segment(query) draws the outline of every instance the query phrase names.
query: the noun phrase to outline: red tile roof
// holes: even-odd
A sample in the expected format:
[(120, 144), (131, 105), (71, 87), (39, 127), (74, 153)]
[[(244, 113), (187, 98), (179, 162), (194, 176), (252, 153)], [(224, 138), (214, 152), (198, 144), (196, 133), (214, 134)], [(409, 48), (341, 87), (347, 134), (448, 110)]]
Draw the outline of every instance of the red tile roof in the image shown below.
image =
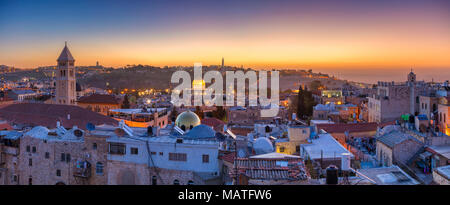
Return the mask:
[(12, 128), (8, 123), (2, 123), (4, 124), (0, 124), (0, 130), (13, 130), (13, 126)]
[(113, 95), (95, 94), (91, 94), (93, 95), (85, 96), (81, 97), (78, 101), (78, 103), (98, 104), (120, 104), (119, 100)]
[[(106, 124), (117, 126), (117, 121), (110, 117), (102, 115), (97, 113), (77, 106), (67, 105), (48, 104), (36, 103), (21, 103), (19, 104), (13, 104), (0, 108), (0, 117), (9, 122), (9, 124), (20, 124), (34, 126), (39, 126), (37, 125), (45, 126), (49, 128), (56, 128), (56, 121), (60, 121), (62, 126), (67, 128), (75, 125), (84, 130), (88, 122), (95, 125)], [(68, 119), (68, 114), (70, 114), (70, 119)]]
[(363, 132), (376, 131), (378, 126), (378, 123), (374, 122), (370, 123), (360, 123), (346, 124), (342, 123), (334, 124), (318, 124), (317, 127), (318, 129), (322, 129), (329, 133), (344, 133), (345, 131), (352, 132)]
[(232, 152), (225, 154), (218, 159), (222, 159), (222, 160), (230, 163), (234, 163), (234, 161), (236, 154), (235, 152)]
[[(256, 159), (244, 158), (240, 158), (235, 161), (234, 166), (235, 166), (230, 172), (231, 176), (236, 176), (237, 173), (242, 173), (252, 179), (273, 180), (304, 180), (308, 178), (309, 173), (307, 173), (303, 160), (298, 158), (284, 159)], [(286, 166), (282, 166), (277, 163), (278, 161), (287, 162)]]
[(218, 130), (222, 130), (224, 125), (225, 125), (225, 122), (222, 121), (216, 118), (205, 118), (201, 120), (201, 124), (203, 124), (207, 125), (211, 127), (215, 130), (218, 131)]

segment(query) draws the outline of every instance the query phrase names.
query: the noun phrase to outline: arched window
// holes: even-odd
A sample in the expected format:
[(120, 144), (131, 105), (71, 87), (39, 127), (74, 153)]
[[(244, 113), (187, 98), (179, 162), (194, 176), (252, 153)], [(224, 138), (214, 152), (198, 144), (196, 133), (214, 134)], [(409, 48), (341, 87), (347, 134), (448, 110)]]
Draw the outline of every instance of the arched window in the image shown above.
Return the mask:
[(96, 150), (97, 148), (97, 144), (95, 143), (93, 143), (93, 150)]
[(182, 125), (180, 128), (184, 131), (186, 131), (186, 129), (185, 125)]
[(152, 176), (152, 185), (157, 185), (157, 177), (156, 176)]
[(175, 179), (173, 182), (173, 185), (180, 185), (179, 180)]
[(194, 185), (194, 182), (191, 180), (189, 180), (187, 184), (190, 185)]
[(96, 165), (96, 174), (100, 174), (99, 175), (103, 174), (103, 170), (104, 166), (101, 162), (97, 162)]

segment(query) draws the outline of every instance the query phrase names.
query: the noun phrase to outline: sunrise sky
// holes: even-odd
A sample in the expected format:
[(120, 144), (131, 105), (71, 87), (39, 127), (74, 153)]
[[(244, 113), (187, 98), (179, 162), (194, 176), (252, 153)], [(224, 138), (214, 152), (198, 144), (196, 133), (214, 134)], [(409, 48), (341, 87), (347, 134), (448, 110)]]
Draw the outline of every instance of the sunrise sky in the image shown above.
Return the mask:
[(67, 40), (77, 65), (94, 65), (97, 60), (103, 65), (116, 67), (131, 64), (146, 64), (158, 66), (171, 65), (192, 65), (195, 61), (205, 64), (220, 64), (222, 55), (227, 65), (261, 68), (360, 69), (389, 69), (396, 68), (435, 69), (445, 71), (450, 68), (450, 0), (433, 0), (383, 1), (348, 0), (332, 1), (319, 0), (309, 1), (271, 1), (257, 0), (233, 1), (198, 1), (194, 0), (174, 1), (73, 1), (28, 1), (0, 0), (0, 64), (26, 68), (56, 64), (56, 59)]

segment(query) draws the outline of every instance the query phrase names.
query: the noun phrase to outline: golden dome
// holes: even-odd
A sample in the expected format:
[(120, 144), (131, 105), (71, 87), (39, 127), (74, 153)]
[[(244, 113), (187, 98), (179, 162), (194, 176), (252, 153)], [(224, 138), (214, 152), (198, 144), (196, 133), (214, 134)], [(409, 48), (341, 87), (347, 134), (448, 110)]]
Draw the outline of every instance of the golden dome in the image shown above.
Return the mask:
[(195, 113), (188, 110), (188, 111), (183, 112), (177, 116), (175, 123), (175, 125), (179, 127), (185, 131), (187, 131), (191, 129), (196, 126), (200, 125), (201, 123), (200, 119)]

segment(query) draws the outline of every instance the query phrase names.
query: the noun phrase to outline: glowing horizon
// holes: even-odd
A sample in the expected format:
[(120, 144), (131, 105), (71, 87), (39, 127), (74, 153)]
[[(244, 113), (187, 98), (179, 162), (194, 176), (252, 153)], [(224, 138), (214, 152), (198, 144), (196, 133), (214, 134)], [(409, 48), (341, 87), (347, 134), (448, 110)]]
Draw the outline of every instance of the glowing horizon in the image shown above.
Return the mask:
[(0, 9), (0, 46), (0, 64), (14, 66), (20, 68), (35, 68), (41, 66), (56, 65), (56, 60), (66, 40), (78, 66), (95, 65), (96, 61), (107, 67), (120, 67), (130, 64), (137, 64), (159, 66), (169, 66), (180, 65), (191, 66), (196, 62), (201, 62), (205, 65), (220, 65), (223, 56), (226, 65), (259, 68), (344, 69), (379, 69), (402, 68), (426, 69), (430, 68), (441, 69), (450, 69), (450, 4), (446, 1), (394, 1), (364, 2), (348, 0), (337, 3), (324, 0), (312, 2), (282, 1), (211, 2), (199, 1), (190, 4), (182, 1), (156, 2), (142, 2), (131, 4), (124, 2), (109, 3), (100, 1), (93, 3), (82, 1), (78, 3), (69, 2), (62, 5), (55, 1), (39, 2), (4, 2)]

